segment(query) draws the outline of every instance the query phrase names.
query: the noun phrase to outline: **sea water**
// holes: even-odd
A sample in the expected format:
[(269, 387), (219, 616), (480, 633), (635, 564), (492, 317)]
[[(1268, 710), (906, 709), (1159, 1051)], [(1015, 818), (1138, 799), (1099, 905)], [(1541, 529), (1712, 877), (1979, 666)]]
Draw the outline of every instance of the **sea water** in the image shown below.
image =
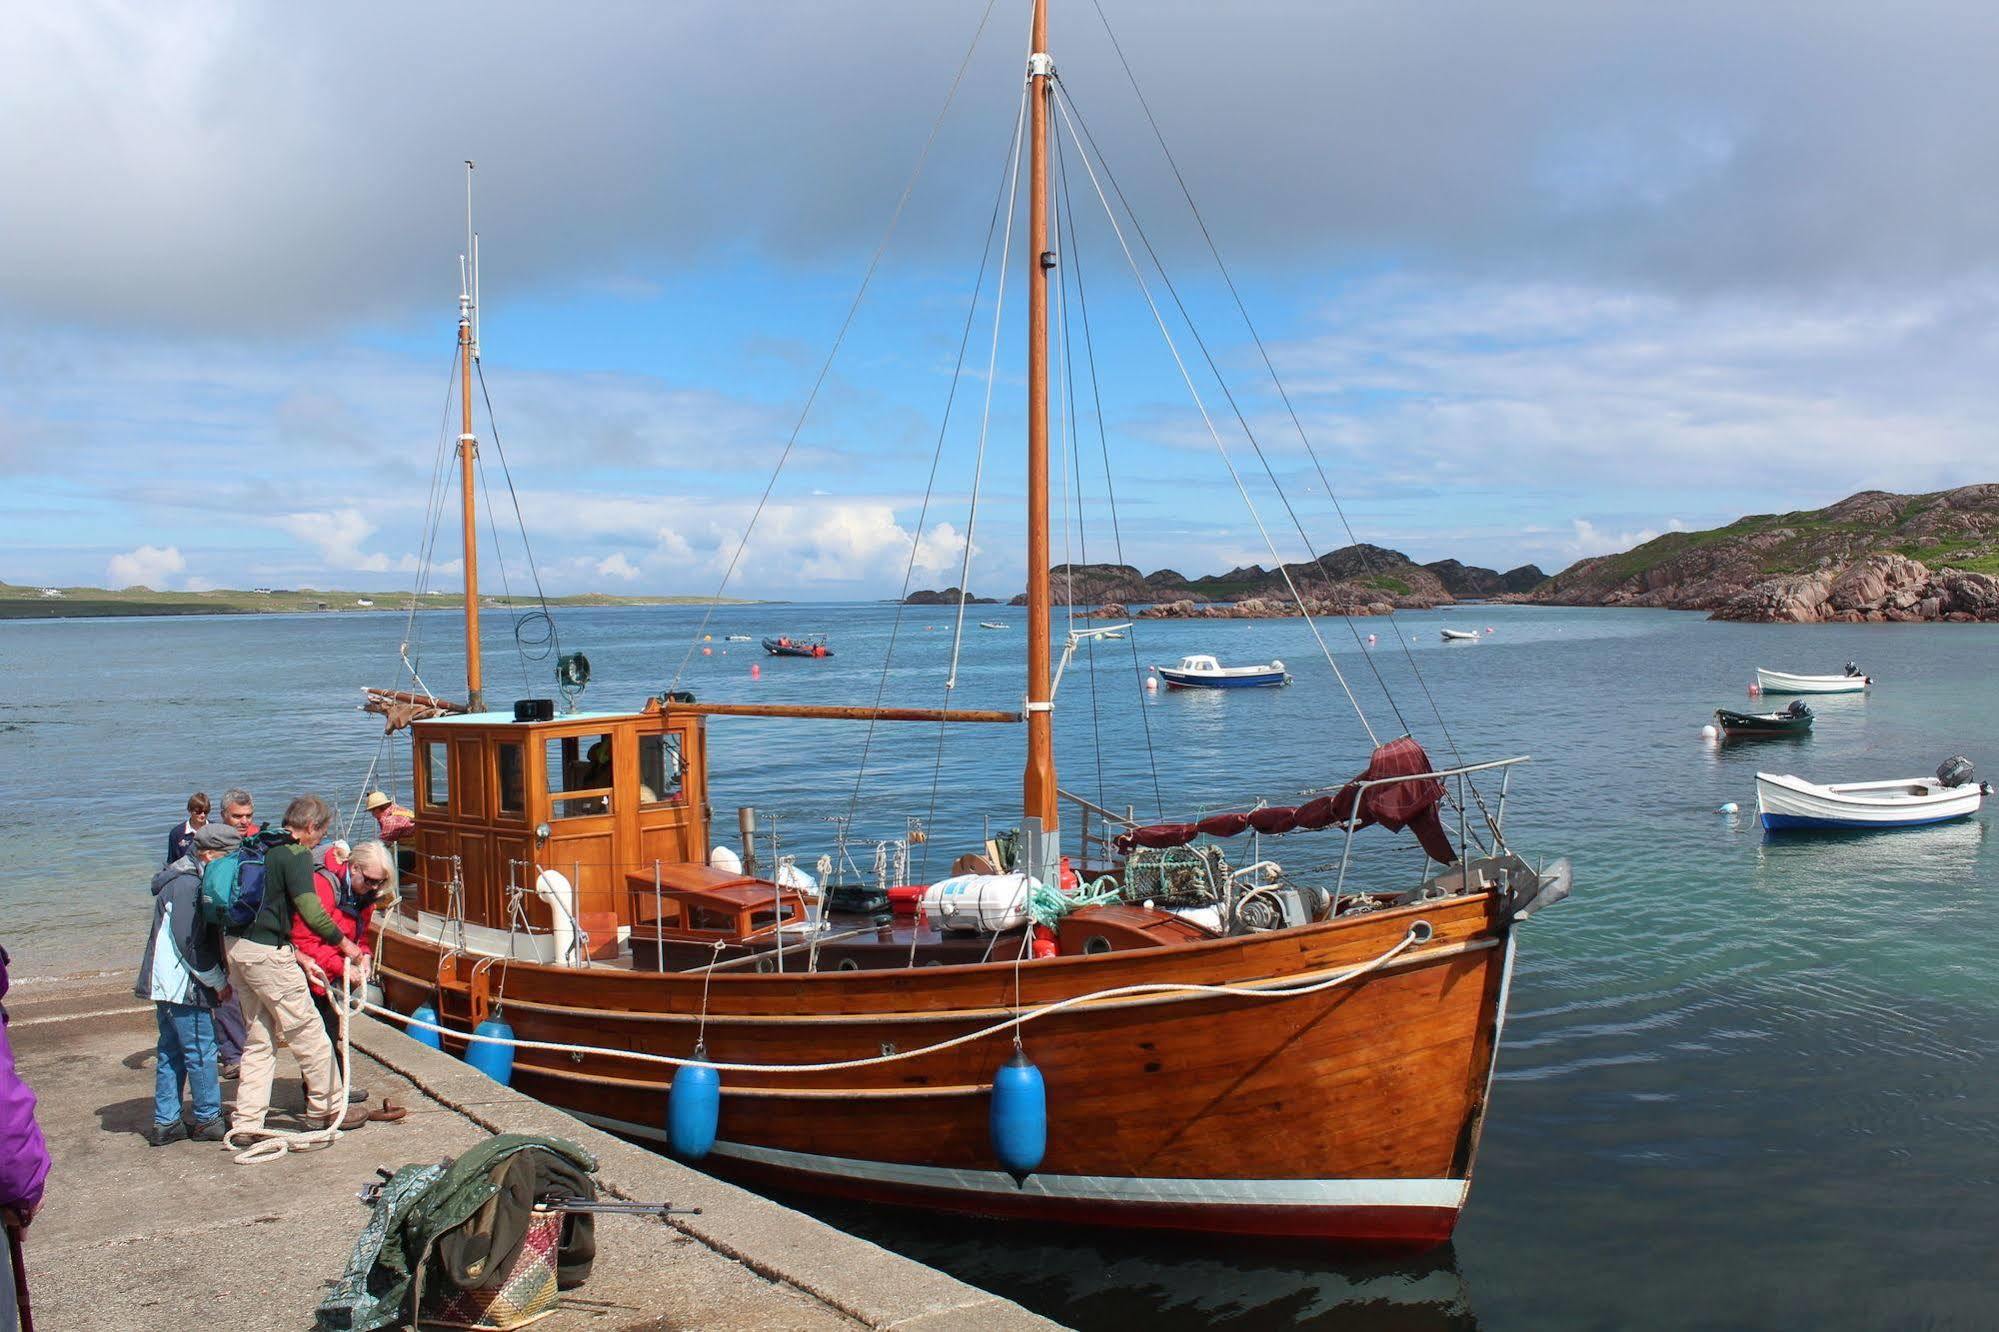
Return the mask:
[[(1452, 1246), (1413, 1259), (929, 1219), (810, 1203), (830, 1218), (1080, 1327), (1549, 1326), (1989, 1325), (1999, 1223), (1999, 857), (1985, 819), (1901, 833), (1766, 840), (1754, 821), (1754, 773), (1761, 767), (1827, 782), (1924, 775), (1958, 752), (1999, 776), (1993, 626), (1732, 626), (1672, 612), (1472, 606), (1321, 626), (1344, 686), (1300, 621), (1141, 622), (1128, 640), (1078, 649), (1057, 698), (1058, 755), (1064, 788), (1146, 820), (1287, 802), (1360, 771), (1371, 743), (1411, 729), (1439, 763), (1532, 754), (1507, 791), (1508, 840), (1528, 858), (1572, 857), (1576, 895), (1527, 924), (1472, 1198)], [(327, 795), (348, 819), (366, 782), (408, 798), (408, 744), (356, 710), (362, 685), (410, 686), (399, 646), (440, 696), (463, 693), (454, 617), (359, 614), (0, 623), (0, 936), (22, 977), (135, 966), (146, 928), (146, 888), (189, 791), (249, 787), (264, 818), (303, 790)], [(623, 710), (670, 686), (714, 700), (1014, 708), (1020, 703), (1025, 614), (1008, 609), (1009, 630), (955, 629), (949, 607), (763, 606), (581, 610), (559, 615), (560, 650), (587, 652), (595, 671), (581, 706)], [(875, 844), (924, 826), (909, 877), (937, 877), (959, 851), (1012, 824), (1023, 754), (1020, 728), (715, 719), (709, 725), (717, 841), (733, 841), (733, 807), (755, 804), (804, 867), (842, 851), (871, 875)], [(1851, 658), (1876, 678), (1869, 696), (1817, 698), (1811, 738), (1721, 745), (1700, 736), (1715, 706), (1746, 707), (1755, 667), (1835, 673)], [(1283, 659), (1296, 683), (1278, 690), (1147, 693), (1144, 668), (1197, 651), (1237, 666)], [(487, 612), (488, 700), (550, 692), (553, 658), (518, 653), (508, 616)], [(778, 661), (726, 634), (829, 633), (833, 659)], [(1364, 832), (1361, 872), (1403, 880), (1418, 866), (1408, 836)], [(1294, 868), (1337, 869), (1338, 833), (1264, 840), (1260, 850)], [(1439, 642), (1443, 626), (1494, 631), (1471, 645)]]

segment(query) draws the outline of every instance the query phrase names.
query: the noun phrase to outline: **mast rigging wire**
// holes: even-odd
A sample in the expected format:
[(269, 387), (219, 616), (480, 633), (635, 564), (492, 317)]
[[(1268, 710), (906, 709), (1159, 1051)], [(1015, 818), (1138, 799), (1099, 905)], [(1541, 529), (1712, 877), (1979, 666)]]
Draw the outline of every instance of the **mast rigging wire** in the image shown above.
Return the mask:
[[(1099, 0), (1092, 0), (1092, 5), (1208, 249), (1305, 450), (1350, 543), (1365, 568), (1369, 565), (1368, 555), (1358, 538), (1286, 388), (1189, 186)], [(1398, 630), (1394, 636), (1455, 758), (1462, 764), (1464, 758), (1408, 643)], [(1474, 782), (1469, 786), (1489, 824), (1493, 821)], [(1395, 620), (1392, 607), (1388, 619)]]
[[(1124, 194), (1108, 162), (1064, 87), (1061, 92), (1082, 128), (1083, 136), (1103, 167), (1105, 178), (1120, 201), (1138, 237), (1265, 473), (1303, 545), (1307, 560), (1322, 574), (1330, 592), (1337, 583), (1305, 529), (1252, 427), (1155, 249), (1139, 217)], [(1410, 729), (1372, 653), (1368, 653), (1352, 616), (1339, 612), (1404, 733)], [(1273, 546), (1271, 553), (1309, 624), (1313, 615), (1298, 593)]]
[[(906, 566), (876, 694), (875, 708), (882, 706), (907, 604), (908, 596), (934, 492), (949, 427), (962, 379), (966, 354), (987, 272), (991, 266), (992, 246), (1012, 169), (1006, 166), (997, 190), (982, 248), (979, 270), (968, 302), (953, 371)], [(847, 814), (851, 821), (857, 809), (878, 719), (869, 717)], [(1002, 162), (1011, 162), (1016, 147), (1010, 143)], [(935, 804), (935, 773), (933, 769), (932, 816)], [(939, 722), (940, 742), (945, 723)], [(941, 767), (941, 746), (938, 763)]]
[[(1120, 567), (1126, 562), (1110, 457), (1088, 308), (1086, 286), (1082, 271), (1081, 248), (1076, 236), (1077, 215), (1070, 203), (1066, 159), (1060, 135), (1053, 136), (1057, 175), (1063, 205), (1060, 216), (1067, 220), (1069, 241), (1067, 248), (1070, 264), (1064, 266), (1066, 292), (1066, 268), (1074, 266), (1078, 307), (1092, 392), (1093, 412), (1096, 422), (1116, 557)], [(1156, 816), (1164, 819), (1164, 805), (1150, 724), (1150, 709), (1146, 706), (1141, 681), (1145, 673), (1139, 653), (1136, 621), (1126, 633), (1133, 662), (1135, 687), (1139, 689), (1139, 713), (1146, 745), (1148, 766), (1154, 788)], [(1091, 662), (1094, 670), (1093, 641)]]
[(918, 159), (892, 213), (883, 236), (871, 256), (858, 287), (747, 525), (710, 602), (690, 639), (688, 648), (675, 672), (670, 688), (677, 688), (740, 561), (844, 342), (924, 169), (944, 119), (954, 101), (997, 0), (989, 0), (918, 155)]
[(1079, 155), (1144, 298), (1225, 465), (1285, 583), (1304, 618), (1327, 663), (1375, 748), (1381, 744), (1355, 694), (1341, 671), (1274, 544), (1192, 378), (1118, 223), (1081, 140), (1077, 138), (1066, 95), (1058, 78), (1055, 105), (1078, 148)]

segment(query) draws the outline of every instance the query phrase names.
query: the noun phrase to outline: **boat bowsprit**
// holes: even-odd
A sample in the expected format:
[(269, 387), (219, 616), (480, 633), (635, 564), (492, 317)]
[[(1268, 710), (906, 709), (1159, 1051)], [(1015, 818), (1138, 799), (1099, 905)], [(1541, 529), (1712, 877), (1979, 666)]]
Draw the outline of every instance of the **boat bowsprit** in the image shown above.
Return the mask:
[(1732, 737), (1805, 735), (1811, 731), (1815, 714), (1801, 699), (1792, 702), (1786, 709), (1765, 713), (1747, 713), (1724, 709), (1716, 709), (1715, 720), (1723, 735)]
[(1757, 668), (1757, 683), (1763, 693), (1808, 694), (1863, 693), (1871, 684), (1871, 677), (1861, 672), (1856, 663), (1849, 661), (1841, 675), (1804, 675)]
[(1274, 660), (1266, 665), (1235, 667), (1223, 667), (1213, 655), (1195, 654), (1183, 657), (1177, 667), (1154, 666), (1158, 676), (1171, 688), (1199, 688), (1220, 689), (1282, 686), (1292, 681), (1281, 660)]
[(823, 635), (810, 637), (800, 637), (784, 636), (776, 638), (765, 638), (761, 643), (767, 653), (774, 656), (817, 658), (831, 657), (833, 653)]
[(1990, 789), (1989, 783), (1974, 781), (1971, 762), (1958, 756), (1944, 762), (1933, 777), (1821, 786), (1790, 774), (1757, 773), (1758, 808), (1763, 827), (1769, 831), (1868, 830), (1924, 826), (1964, 818), (1977, 812)]

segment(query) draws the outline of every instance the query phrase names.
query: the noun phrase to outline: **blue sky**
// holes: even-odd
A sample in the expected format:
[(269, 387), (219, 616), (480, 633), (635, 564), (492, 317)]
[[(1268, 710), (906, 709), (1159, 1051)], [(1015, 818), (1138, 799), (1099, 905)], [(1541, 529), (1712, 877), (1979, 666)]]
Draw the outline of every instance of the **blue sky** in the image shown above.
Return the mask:
[[(453, 348), (464, 157), (478, 158), (485, 369), (529, 534), (551, 590), (708, 593), (720, 582), (983, 12), (983, 3), (605, 7), (581, 19), (505, 4), (463, 18), (364, 5), (325, 14), (218, 4), (53, 7), (27, 13), (0, 58), (0, 171), (0, 580), (161, 586), (406, 586), (414, 575)], [(1359, 537), (1430, 559), (1555, 568), (1675, 526), (1708, 526), (1753, 510), (1815, 506), (1862, 488), (1931, 489), (1991, 478), (1996, 133), (1980, 61), (1999, 21), (1976, 5), (1919, 4), (1871, 15), (1804, 6), (1521, 5), (1480, 12), (1374, 5), (1104, 3)], [(992, 308), (985, 288), (927, 516), (924, 485), (1018, 98), (1026, 7), (1010, 0), (992, 14), (871, 289), (728, 590), (746, 596), (892, 595), (915, 548), (917, 587), (953, 583), (965, 545)], [(1083, 271), (1126, 560), (1192, 574), (1270, 560), (1071, 156), (1077, 243), (1064, 268)], [(1172, 329), (1283, 559), (1347, 541), (1176, 190), (1091, 5), (1064, 3), (1052, 41), (1063, 78), (1150, 234), (1306, 531), (1292, 528), (1184, 328)], [(1009, 596), (1022, 581), (1022, 247), (1017, 231), (971, 564), (974, 590)], [(1096, 421), (1083, 391), (1081, 482), (1056, 555), (1113, 557)], [(522, 575), (511, 524), (498, 545)]]

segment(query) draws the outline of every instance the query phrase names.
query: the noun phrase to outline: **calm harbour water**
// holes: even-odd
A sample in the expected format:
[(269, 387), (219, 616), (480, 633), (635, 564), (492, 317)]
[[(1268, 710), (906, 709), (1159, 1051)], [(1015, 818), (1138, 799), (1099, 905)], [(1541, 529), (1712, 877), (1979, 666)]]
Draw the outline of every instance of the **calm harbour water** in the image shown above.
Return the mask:
[[(1753, 774), (1759, 766), (1831, 781), (1924, 774), (1960, 751), (1999, 776), (1999, 722), (1991, 673), (1999, 626), (1727, 626), (1672, 612), (1468, 607), (1357, 624), (1361, 634), (1402, 632), (1467, 759), (1534, 754), (1514, 781), (1507, 830), (1524, 855), (1574, 858), (1577, 895), (1527, 926), (1477, 1182), (1453, 1246), (1412, 1260), (1062, 1232), (817, 1207), (828, 1217), (1079, 1327), (1278, 1327), (1990, 1326), (1999, 1179), (1999, 947), (1989, 912), (1999, 869), (1984, 817), (1941, 829), (1767, 842), (1755, 826)], [(408, 794), (406, 746), (354, 711), (362, 684), (396, 684), (400, 616), (344, 616), (0, 623), (0, 934), (22, 978), (131, 965), (145, 935), (145, 885), (188, 790), (247, 785), (269, 816), (294, 792), (315, 789), (350, 809), (378, 752), (391, 790)], [(1298, 680), (1289, 690), (1143, 697), (1129, 642), (1098, 645), (1094, 667), (1079, 657), (1062, 686), (1058, 750), (1065, 787), (1150, 816), (1277, 802), (1358, 771), (1369, 744), (1301, 623), (1142, 623), (1136, 645), (1145, 662), (1208, 650), (1235, 664), (1283, 657)], [(901, 727), (877, 729), (858, 801), (854, 781), (864, 727), (717, 719), (710, 728), (718, 833), (737, 803), (778, 810), (780, 835), (807, 865), (834, 842), (828, 817), (856, 809), (856, 843), (895, 835), (937, 795), (932, 854), (1011, 822), (1022, 756), (1018, 729)], [(706, 699), (872, 702), (895, 607), (721, 607), (681, 683)], [(623, 709), (671, 683), (701, 610), (652, 608), (564, 613), (563, 646), (588, 652), (597, 671), (583, 705)], [(1871, 697), (1821, 700), (1813, 737), (1718, 748), (1698, 735), (1714, 706), (1742, 706), (1755, 665), (1833, 672), (1854, 657), (1877, 678)], [(982, 607), (1009, 630), (967, 629), (955, 706), (1016, 705), (1024, 613)], [(904, 611), (887, 700), (939, 704), (951, 639), (946, 611)], [(1409, 723), (1441, 763), (1450, 752), (1402, 653), (1384, 641), (1374, 657)], [(506, 625), (489, 623), (488, 695), (502, 701), (549, 678), (552, 662), (518, 663)], [(1383, 738), (1399, 730), (1358, 644), (1337, 621), (1326, 636)], [(839, 655), (824, 662), (773, 661), (724, 634), (827, 630)], [(422, 670), (442, 694), (458, 693), (451, 617), (424, 616)], [(1338, 857), (1329, 835), (1264, 844), (1290, 866)], [(1407, 872), (1406, 840), (1371, 831), (1369, 872)], [(1442, 625), (1495, 629), (1477, 645), (1439, 645)]]

